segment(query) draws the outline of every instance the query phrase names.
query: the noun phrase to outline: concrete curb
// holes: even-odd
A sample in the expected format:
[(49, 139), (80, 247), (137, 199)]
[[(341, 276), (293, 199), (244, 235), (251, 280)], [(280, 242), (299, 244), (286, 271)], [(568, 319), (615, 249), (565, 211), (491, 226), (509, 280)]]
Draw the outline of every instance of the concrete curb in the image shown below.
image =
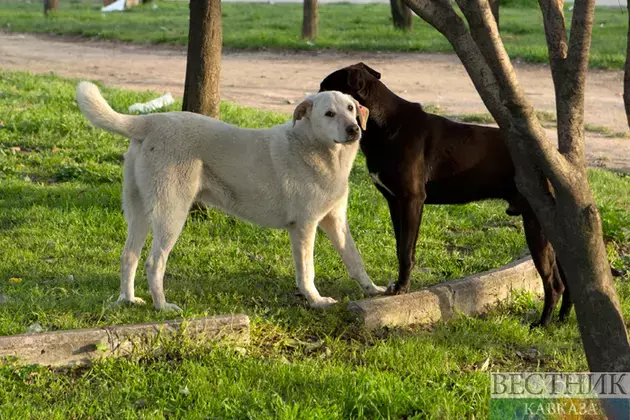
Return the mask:
[(461, 313), (471, 316), (483, 313), (499, 303), (510, 299), (513, 291), (528, 291), (539, 295), (543, 294), (542, 282), (530, 257), (526, 257), (500, 268), (461, 279), (444, 283), (403, 295), (372, 298), (348, 303), (348, 310), (358, 314), (367, 329), (374, 329), (386, 326), (403, 326), (415, 324), (429, 324), (450, 319)]
[(190, 338), (216, 341), (220, 340), (241, 343), (249, 343), (249, 317), (238, 314), (199, 318), (185, 321), (179, 320), (88, 329), (49, 332), (37, 334), (25, 334), (0, 337), (0, 358), (16, 357), (21, 364), (35, 364), (56, 366), (88, 363), (93, 359), (104, 357), (128, 355), (135, 350), (150, 350), (161, 337), (173, 337), (180, 334)]

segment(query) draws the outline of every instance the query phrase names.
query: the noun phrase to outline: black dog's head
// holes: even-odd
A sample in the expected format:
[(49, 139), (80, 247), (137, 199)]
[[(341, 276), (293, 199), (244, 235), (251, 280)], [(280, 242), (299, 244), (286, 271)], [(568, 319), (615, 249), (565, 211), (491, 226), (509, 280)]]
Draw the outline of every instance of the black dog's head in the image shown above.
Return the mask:
[(356, 99), (360, 101), (366, 88), (370, 82), (376, 81), (380, 79), (381, 75), (380, 73), (361, 62), (356, 64), (340, 69), (328, 75), (320, 84), (320, 92), (334, 90), (351, 95)]

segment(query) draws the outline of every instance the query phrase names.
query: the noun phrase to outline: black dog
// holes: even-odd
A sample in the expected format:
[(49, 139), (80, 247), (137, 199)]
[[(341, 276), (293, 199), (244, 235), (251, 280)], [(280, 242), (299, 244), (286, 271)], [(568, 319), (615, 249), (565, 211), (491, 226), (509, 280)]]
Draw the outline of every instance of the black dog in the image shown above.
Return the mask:
[(540, 321), (531, 326), (543, 326), (548, 323), (561, 296), (563, 300), (560, 312), (560, 320), (565, 321), (570, 312), (572, 304), (564, 277), (552, 246), (544, 236), (537, 218), (524, 197), (518, 192), (514, 179), (514, 166), (499, 129), (455, 122), (443, 117), (425, 112), (420, 104), (406, 101), (393, 93), (380, 80), (380, 74), (362, 62), (336, 71), (326, 77), (320, 84), (320, 91), (335, 90), (349, 94), (370, 110), (367, 128), (361, 140), (361, 148), (366, 158), (369, 172), (377, 188), (387, 200), (396, 237), (399, 272), (398, 281), (387, 290), (389, 294), (405, 293), (409, 287), (411, 271), (415, 263), (415, 250), (424, 204), (459, 204), (488, 199), (502, 199), (508, 202), (507, 215), (522, 215), (527, 243), (536, 267), (542, 279), (545, 293), (544, 307)]

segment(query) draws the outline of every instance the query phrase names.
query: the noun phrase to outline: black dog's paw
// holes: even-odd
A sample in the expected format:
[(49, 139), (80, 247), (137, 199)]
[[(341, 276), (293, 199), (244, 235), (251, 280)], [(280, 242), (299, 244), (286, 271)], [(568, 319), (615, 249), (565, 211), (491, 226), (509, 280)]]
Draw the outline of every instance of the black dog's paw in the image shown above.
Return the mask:
[(542, 326), (540, 322), (541, 321), (537, 321), (530, 324), (530, 330), (533, 330)]
[(567, 322), (569, 317), (569, 313), (562, 313), (562, 311), (559, 315), (558, 319), (559, 323), (565, 323)]
[(397, 295), (407, 293), (409, 289), (409, 286), (402, 287), (397, 283), (391, 283), (388, 287), (385, 293), (387, 295)]
[(543, 322), (539, 320), (539, 321), (534, 322), (531, 324), (530, 325), (530, 330), (533, 330), (537, 328), (544, 328), (549, 323), (547, 322)]

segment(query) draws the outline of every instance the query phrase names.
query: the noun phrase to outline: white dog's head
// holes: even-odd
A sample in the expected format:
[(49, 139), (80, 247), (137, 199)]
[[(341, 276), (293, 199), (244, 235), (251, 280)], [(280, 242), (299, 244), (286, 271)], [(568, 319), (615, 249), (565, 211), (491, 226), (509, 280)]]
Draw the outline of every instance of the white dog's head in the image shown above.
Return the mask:
[(315, 137), (332, 145), (336, 143), (353, 143), (361, 138), (361, 131), (357, 121), (358, 117), (362, 129), (365, 130), (369, 112), (367, 108), (361, 106), (355, 99), (348, 95), (335, 91), (326, 91), (309, 97), (297, 106), (293, 115), (293, 126), (299, 120), (307, 120)]

